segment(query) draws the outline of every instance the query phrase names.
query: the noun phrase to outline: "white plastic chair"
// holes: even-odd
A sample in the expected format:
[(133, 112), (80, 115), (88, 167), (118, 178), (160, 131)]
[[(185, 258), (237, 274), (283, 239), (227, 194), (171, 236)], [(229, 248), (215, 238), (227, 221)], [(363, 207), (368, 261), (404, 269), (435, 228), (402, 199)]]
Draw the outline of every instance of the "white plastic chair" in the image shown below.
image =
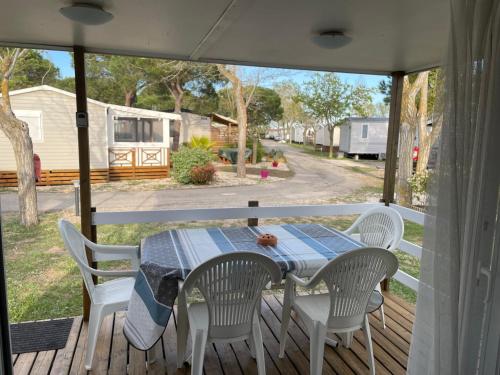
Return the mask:
[[(263, 345), (257, 306), (261, 301), (262, 290), (271, 282), (275, 284), (281, 282), (282, 276), (280, 268), (272, 259), (266, 256), (250, 252), (238, 252), (217, 256), (200, 265), (189, 274), (182, 285), (178, 301), (177, 364), (180, 369), (186, 358), (186, 348), (188, 333), (191, 332), (192, 344), (192, 364), (191, 373), (197, 375), (202, 374), (206, 343), (217, 342), (228, 343), (249, 339), (253, 357), (257, 360), (258, 375), (265, 375), (265, 367)], [(187, 299), (193, 289), (198, 289), (206, 300), (202, 303), (191, 303), (188, 308)]]
[[(394, 254), (386, 250), (378, 248), (363, 248), (345, 253), (332, 260), (324, 266), (307, 282), (301, 279), (292, 273), (288, 274), (286, 279), (280, 342), (280, 358), (284, 357), (287, 332), (292, 308), (304, 322), (309, 332), (310, 342), (310, 375), (319, 375), (322, 371), (324, 348), (325, 341), (333, 342), (325, 337), (328, 331), (348, 336), (358, 329), (363, 329), (369, 358), (370, 373), (375, 374), (373, 351), (371, 336), (367, 313), (371, 297), (375, 294), (374, 289), (383, 275), (392, 276), (398, 268), (398, 261)], [(298, 296), (294, 293), (296, 284), (307, 289), (314, 288), (319, 282), (324, 282), (330, 293)]]
[[(396, 250), (402, 240), (404, 232), (404, 223), (400, 214), (395, 210), (389, 207), (381, 206), (369, 210), (361, 215), (344, 233), (361, 242), (367, 246), (380, 247), (392, 251)], [(379, 310), (383, 328), (386, 328), (384, 308), (382, 304)], [(381, 293), (380, 282), (375, 289)]]
[[(103, 318), (109, 314), (126, 309), (131, 296), (140, 262), (138, 246), (126, 246), (98, 245), (88, 240), (68, 221), (61, 219), (58, 224), (65, 246), (79, 267), (91, 301), (85, 364), (86, 370), (91, 370), (94, 353), (99, 331)], [(109, 270), (99, 270), (91, 267), (86, 257), (85, 246), (93, 251), (93, 259), (96, 261), (131, 260), (132, 270), (113, 271)], [(103, 277), (122, 277), (102, 283), (96, 285), (93, 280), (92, 275)]]

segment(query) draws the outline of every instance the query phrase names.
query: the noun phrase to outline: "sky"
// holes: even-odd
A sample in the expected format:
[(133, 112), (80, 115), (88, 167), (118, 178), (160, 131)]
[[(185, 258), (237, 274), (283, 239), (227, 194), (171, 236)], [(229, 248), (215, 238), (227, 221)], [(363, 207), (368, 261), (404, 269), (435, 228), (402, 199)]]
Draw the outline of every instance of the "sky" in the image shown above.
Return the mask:
[[(309, 80), (315, 72), (310, 71), (286, 69), (264, 69), (268, 72), (270, 77), (267, 84), (264, 82), (261, 83), (265, 86), (271, 86), (274, 82), (282, 80), (290, 80), (300, 85)], [(385, 76), (375, 75), (356, 74), (344, 73), (338, 73), (342, 80), (350, 84), (362, 83), (369, 87), (374, 88), (374, 92), (373, 99), (375, 103), (382, 102), (384, 97), (377, 89), (380, 81), (387, 78)], [(73, 77), (74, 73), (71, 54), (67, 52), (59, 51), (45, 51), (44, 53), (46, 57), (56, 65), (59, 69), (62, 77)], [(251, 67), (247, 67), (247, 72), (253, 72), (262, 68)]]

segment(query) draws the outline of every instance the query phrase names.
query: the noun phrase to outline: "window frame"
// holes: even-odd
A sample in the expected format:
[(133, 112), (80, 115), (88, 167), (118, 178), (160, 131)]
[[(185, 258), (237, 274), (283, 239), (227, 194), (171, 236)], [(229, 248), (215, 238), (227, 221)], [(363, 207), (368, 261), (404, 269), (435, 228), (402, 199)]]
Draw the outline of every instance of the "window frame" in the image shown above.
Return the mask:
[[(43, 118), (43, 114), (41, 110), (13, 110), (14, 114), (16, 118), (27, 123), (30, 131), (30, 138), (34, 144), (40, 143), (44, 143), (45, 139), (44, 135)], [(21, 117), (38, 117), (38, 128), (39, 137), (35, 139), (33, 136), (32, 128), (29, 123)]]
[[(367, 141), (369, 137), (368, 138), (369, 132), (369, 124), (362, 124), (361, 133), (361, 139)], [(366, 136), (364, 136), (365, 134), (365, 128), (366, 130)]]
[[(129, 144), (152, 145), (161, 145), (165, 144), (165, 128), (163, 118), (147, 117), (118, 116), (117, 116), (113, 116), (113, 127), (112, 125), (113, 133), (113, 144), (124, 144), (131, 145)], [(135, 123), (135, 140), (131, 141), (125, 140), (116, 140), (116, 125), (119, 120), (133, 120)], [(160, 124), (162, 141), (154, 141), (154, 125), (156, 122)], [(145, 140), (144, 135), (149, 132), (149, 140)], [(146, 127), (149, 129), (148, 132), (145, 132)]]

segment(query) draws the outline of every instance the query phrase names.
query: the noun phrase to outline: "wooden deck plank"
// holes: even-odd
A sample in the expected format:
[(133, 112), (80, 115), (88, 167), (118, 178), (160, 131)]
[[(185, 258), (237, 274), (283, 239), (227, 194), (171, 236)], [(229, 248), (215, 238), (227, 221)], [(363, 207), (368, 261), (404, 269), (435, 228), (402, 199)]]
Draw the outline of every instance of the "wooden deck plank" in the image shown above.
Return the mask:
[(398, 314), (398, 316), (407, 320), (407, 321), (411, 326), (414, 321), (415, 317), (415, 316), (396, 302), (390, 298), (386, 298), (384, 301), (384, 308), (389, 308)]
[(71, 365), (78, 340), (80, 336), (80, 332), (82, 327), (82, 317), (80, 316), (74, 318), (73, 322), (68, 338), (65, 348), (61, 349), (57, 351), (51, 371), (51, 374), (67, 374), (69, 371)]
[(25, 353), (19, 354), (19, 355), (16, 362), (14, 366), (14, 374), (17, 375), (25, 375), (29, 374), (37, 356), (37, 355), (36, 351), (35, 353)]
[(399, 313), (392, 309), (392, 307), (388, 305), (385, 305), (384, 308), (385, 316), (387, 317), (388, 316), (398, 324), (403, 327), (406, 331), (411, 333), (412, 329), (413, 323), (399, 314)]
[(126, 373), (127, 367), (128, 344), (124, 336), (123, 332), (123, 328), (125, 317), (125, 312), (115, 312), (115, 318), (113, 331), (111, 352), (110, 356), (110, 360), (109, 375), (120, 375)]
[[(293, 340), (289, 339), (285, 348), (285, 353), (290, 359), (294, 366), (300, 374), (305, 374), (309, 372), (309, 362), (302, 352)], [(265, 322), (273, 334), (277, 339), (279, 344), (279, 340), (281, 324), (269, 307), (265, 301), (262, 301), (262, 321)], [(332, 372), (331, 368), (328, 367), (324, 369), (331, 374)]]
[(390, 340), (390, 342), (397, 346), (401, 351), (407, 355), (409, 354), (409, 350), (410, 344), (393, 330), (393, 326), (386, 324), (385, 330), (382, 326), (381, 321), (376, 318), (371, 313), (369, 317), (371, 328), (372, 326), (372, 331), (375, 330), (385, 337)]
[(230, 344), (225, 344), (216, 343), (214, 346), (221, 363), (221, 365), (225, 374), (243, 374), (235, 354)]
[(53, 362), (56, 355), (56, 350), (52, 350), (50, 351), (46, 351), (38, 352), (38, 354), (31, 370), (30, 373), (33, 374), (47, 375), (51, 368)]
[[(72, 374), (86, 374), (86, 370), (84, 365), (85, 357), (85, 353), (87, 344), (88, 324), (87, 322), (83, 322), (82, 325), (76, 346), (69, 373)], [(54, 374), (58, 373), (53, 372)]]
[[(310, 355), (309, 346), (309, 339), (305, 333), (299, 330), (292, 319), (288, 330), (289, 334), (287, 338), (286, 346), (290, 345), (293, 341), (293, 345), (297, 347), (302, 353), (306, 359), (306, 365), (309, 366)], [(281, 326), (281, 306), (273, 296), (267, 296), (263, 298), (265, 302), (266, 302), (270, 309), (277, 318), (279, 323), (278, 330)], [(323, 365), (323, 374), (335, 374), (336, 372), (325, 359)], [(279, 336), (279, 330), (274, 334)]]
[(415, 305), (409, 303), (398, 296), (389, 292), (383, 292), (385, 298), (389, 299), (398, 305), (402, 307), (412, 314), (414, 318), (416, 312), (415, 311)]
[[(176, 320), (177, 309), (174, 305), (174, 314), (169, 320), (168, 324), (162, 338), (165, 355), (166, 370), (167, 374), (190, 374), (190, 368), (186, 366), (180, 369), (177, 369), (177, 343)], [(189, 337), (187, 347), (188, 345), (188, 349), (191, 345)]]
[[(101, 329), (92, 373), (124, 374), (128, 369), (130, 374), (190, 374), (190, 367), (176, 368), (176, 307), (160, 342), (155, 346), (157, 362), (146, 368), (146, 354), (129, 346), (123, 334), (123, 325), (126, 313), (121, 312), (106, 318)], [(267, 375), (309, 373), (309, 338), (303, 322), (293, 313), (288, 333), (286, 355), (284, 359), (278, 358), (282, 308), (282, 295), (267, 295), (263, 298), (261, 327), (264, 341)], [(412, 310), (401, 305), (397, 307), (397, 300), (386, 298), (386, 329), (382, 328), (378, 312), (369, 317), (371, 326), (377, 374), (405, 374), (413, 321)], [(87, 335), (87, 324), (82, 324), (82, 317), (76, 317), (74, 321), (66, 347), (58, 351), (54, 351), (13, 355), (15, 374), (46, 374), (50, 370), (50, 374), (86, 374), (84, 363)], [(205, 355), (204, 371), (205, 375), (218, 374), (245, 374), (253, 375), (257, 373), (255, 360), (251, 356), (247, 341), (239, 343), (208, 345)], [(344, 375), (363, 374), (368, 373), (367, 356), (362, 331), (357, 331), (351, 349), (326, 347), (325, 351), (323, 373)]]
[(128, 374), (133, 375), (139, 375), (146, 374), (147, 371), (146, 366), (146, 353), (135, 348), (129, 345), (129, 355)]
[(94, 374), (94, 375), (107, 373), (108, 369), (113, 332), (114, 314), (110, 314), (105, 316), (102, 322), (100, 329), (95, 351), (92, 367), (90, 374)]
[[(293, 313), (288, 330), (288, 339), (292, 338), (305, 353), (305, 354), (309, 360), (309, 340), (307, 331), (305, 326), (300, 327), (297, 321), (298, 317)], [(350, 375), (355, 373), (342, 359), (334, 349), (329, 346), (325, 346), (325, 355), (324, 353), (325, 360), (333, 369), (338, 374), (343, 374)], [(276, 314), (281, 314), (282, 302), (274, 295), (273, 297), (277, 304), (270, 303), (270, 305)]]

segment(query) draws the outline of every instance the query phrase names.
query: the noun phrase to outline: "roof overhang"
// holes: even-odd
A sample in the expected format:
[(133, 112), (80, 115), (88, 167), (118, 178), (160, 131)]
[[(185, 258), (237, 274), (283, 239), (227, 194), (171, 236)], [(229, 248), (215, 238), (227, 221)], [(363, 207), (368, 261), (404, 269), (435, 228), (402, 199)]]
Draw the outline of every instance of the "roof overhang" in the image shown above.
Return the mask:
[[(107, 24), (96, 26), (86, 26), (70, 21), (59, 14), (59, 8), (68, 4), (66, 0), (41, 1), (37, 0), (20, 0), (9, 3), (8, 9), (0, 13), (0, 44), (41, 48), (70, 50), (74, 44), (82, 46), (89, 52), (118, 54), (252, 65), (332, 71), (384, 74), (396, 71), (412, 72), (440, 65), (446, 50), (449, 17), (448, 0), (316, 0), (312, 1), (296, 0), (187, 0), (183, 1), (165, 0), (145, 0), (99, 1), (115, 18)], [(325, 29), (343, 29), (352, 39), (351, 43), (339, 49), (324, 49), (312, 43), (312, 36)]]

